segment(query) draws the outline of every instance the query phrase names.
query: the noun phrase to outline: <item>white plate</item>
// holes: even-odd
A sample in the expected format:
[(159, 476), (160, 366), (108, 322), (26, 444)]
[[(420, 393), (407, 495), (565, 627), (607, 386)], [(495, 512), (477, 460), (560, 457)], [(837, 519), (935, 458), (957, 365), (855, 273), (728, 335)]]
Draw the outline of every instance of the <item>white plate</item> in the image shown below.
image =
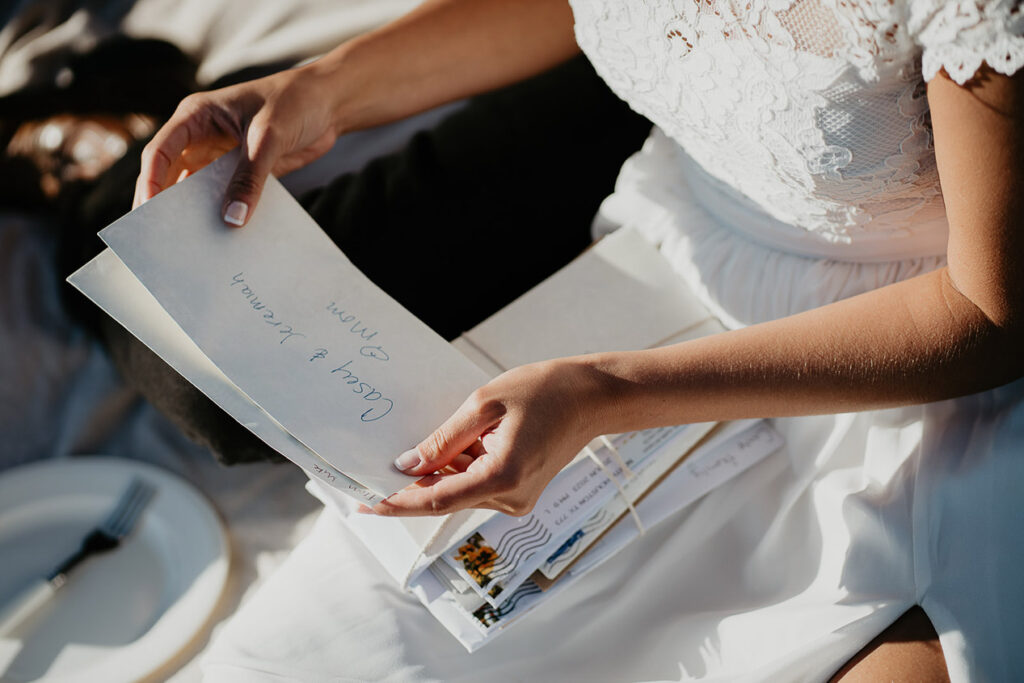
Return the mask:
[(9, 638), (0, 639), (0, 677), (5, 681), (135, 681), (155, 673), (185, 648), (210, 618), (224, 589), (229, 570), (229, 553), (225, 530), (209, 502), (188, 483), (162, 470), (139, 462), (104, 457), (84, 457), (49, 461), (13, 469), (0, 475), (0, 603), (4, 603), (35, 578), (46, 575), (77, 548), (83, 536), (107, 516), (134, 475), (156, 486), (157, 492), (134, 531), (119, 548), (87, 560), (75, 570), (53, 601)]

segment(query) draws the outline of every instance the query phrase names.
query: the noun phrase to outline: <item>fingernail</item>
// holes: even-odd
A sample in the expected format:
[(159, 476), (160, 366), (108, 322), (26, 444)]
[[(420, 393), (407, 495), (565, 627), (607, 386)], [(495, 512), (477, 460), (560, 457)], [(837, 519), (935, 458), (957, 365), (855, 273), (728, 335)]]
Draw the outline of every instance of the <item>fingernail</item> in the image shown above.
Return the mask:
[(248, 212), (248, 207), (246, 203), (237, 200), (229, 203), (224, 213), (223, 218), (225, 222), (238, 226), (243, 225)]
[(360, 504), (358, 508), (357, 507), (357, 512), (361, 514), (367, 514), (371, 515), (376, 514), (374, 510), (370, 507), (365, 505)]
[(421, 461), (420, 455), (417, 449), (413, 448), (403, 453), (395, 460), (394, 464), (396, 468), (403, 472), (413, 468), (419, 465)]

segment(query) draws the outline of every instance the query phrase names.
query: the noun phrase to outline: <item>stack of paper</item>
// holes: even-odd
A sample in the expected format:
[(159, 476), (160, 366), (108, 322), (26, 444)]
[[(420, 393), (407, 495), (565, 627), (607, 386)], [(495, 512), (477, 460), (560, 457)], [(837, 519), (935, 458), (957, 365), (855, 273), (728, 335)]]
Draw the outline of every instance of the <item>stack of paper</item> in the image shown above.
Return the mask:
[[(99, 234), (109, 248), (68, 279), (245, 427), (310, 474), (317, 494), (341, 511), (386, 570), (424, 603), (467, 648), (475, 649), (622, 547), (634, 536), (779, 447), (777, 435), (763, 422), (687, 425), (602, 437), (552, 480), (532, 513), (520, 519), (477, 509), (440, 518), (390, 519), (351, 514), (359, 502), (374, 503), (411, 483), (391, 466), (394, 457), (422, 440), (489, 377), (526, 362), (591, 351), (650, 347), (717, 331), (717, 325), (680, 284), (660, 256), (632, 232), (610, 236), (534, 290), (450, 345), (366, 279), (273, 178), (268, 181), (260, 206), (244, 230), (225, 228), (219, 217), (221, 199), (235, 161), (230, 154), (109, 226)], [(656, 495), (670, 487), (672, 496)]]
[[(565, 499), (559, 515), (552, 515), (543, 501), (533, 513), (521, 519), (497, 516), (448, 549), (425, 570), (410, 578), (409, 588), (442, 623), (471, 651), (490, 641), (529, 612), (622, 549), (639, 534), (679, 510), (780, 447), (780, 436), (763, 421), (730, 424), (696, 451), (673, 456), (679, 451), (664, 451), (659, 459), (662, 477), (652, 476), (625, 484), (624, 495), (614, 496), (603, 504), (581, 505), (586, 495)], [(566, 495), (566, 487), (558, 485), (580, 480), (565, 476), (550, 488), (544, 498)], [(635, 508), (635, 518), (625, 513), (627, 499)], [(660, 484), (652, 489), (652, 481), (660, 480)], [(672, 470), (666, 477), (663, 470)]]

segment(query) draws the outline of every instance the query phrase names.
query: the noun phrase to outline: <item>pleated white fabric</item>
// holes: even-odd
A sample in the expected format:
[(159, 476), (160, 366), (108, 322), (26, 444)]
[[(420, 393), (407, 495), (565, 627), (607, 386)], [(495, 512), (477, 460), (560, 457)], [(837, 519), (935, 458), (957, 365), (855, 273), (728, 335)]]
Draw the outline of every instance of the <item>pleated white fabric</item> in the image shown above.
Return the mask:
[(468, 655), (415, 600), (401, 593), (339, 520), (327, 511), (288, 561), (220, 633), (203, 665), (209, 680), (405, 680), (476, 681), (485, 670), (489, 680), (823, 680), (910, 606), (921, 603), (939, 632), (953, 680), (1015, 680), (1024, 670), (1019, 646), (1024, 633), (1016, 614), (1024, 599), (1019, 577), (1023, 531), (1017, 494), (1024, 470), (1018, 451), (1024, 437), (1024, 383), (954, 401), (906, 409), (775, 421), (788, 440), (787, 448), (642, 537), (631, 547), (476, 654)]

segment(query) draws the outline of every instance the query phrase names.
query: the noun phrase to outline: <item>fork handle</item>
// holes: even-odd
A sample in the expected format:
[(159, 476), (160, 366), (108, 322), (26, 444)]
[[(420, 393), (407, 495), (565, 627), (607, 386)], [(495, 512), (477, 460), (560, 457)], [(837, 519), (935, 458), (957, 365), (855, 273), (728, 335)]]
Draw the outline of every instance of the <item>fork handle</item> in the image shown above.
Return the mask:
[(7, 637), (25, 621), (46, 605), (55, 593), (58, 587), (54, 582), (40, 578), (33, 582), (6, 605), (0, 613), (0, 638)]

